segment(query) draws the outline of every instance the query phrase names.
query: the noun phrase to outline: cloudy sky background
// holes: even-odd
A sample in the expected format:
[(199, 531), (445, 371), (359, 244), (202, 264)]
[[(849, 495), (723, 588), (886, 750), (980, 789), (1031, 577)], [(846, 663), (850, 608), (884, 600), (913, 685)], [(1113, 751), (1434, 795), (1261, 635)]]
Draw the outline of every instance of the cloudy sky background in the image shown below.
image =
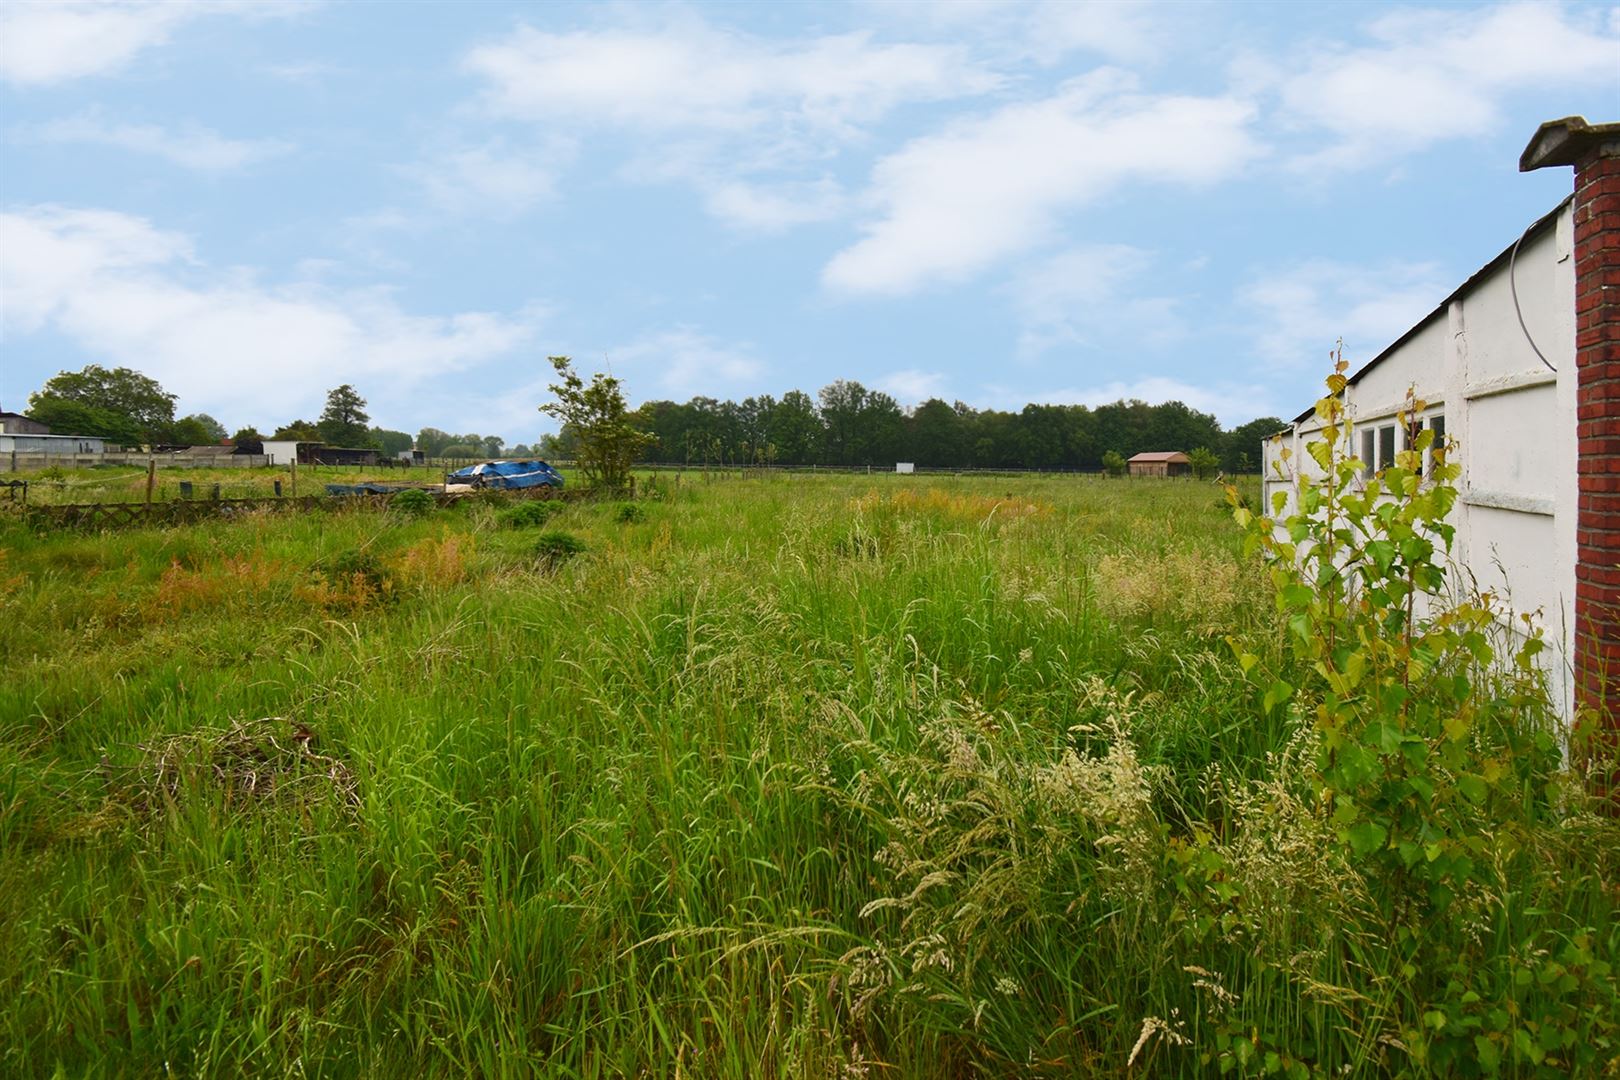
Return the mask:
[(1516, 158), (1539, 121), (1570, 114), (1620, 120), (1620, 8), (1604, 5), (1444, 5), (908, 3), (616, 5), (168, 3), (6, 3), (0, 16), (0, 407), (16, 409), (54, 372), (93, 362), (139, 368), (231, 429), (316, 416), (330, 386), (354, 382), (382, 426), (493, 432), (528, 443), (542, 431), (548, 353), (623, 376), (632, 399), (749, 396), (855, 378), (912, 404), (933, 395), (983, 406), (1178, 398), (1231, 424), (1308, 405), (1337, 336), (1353, 361), (1372, 356), (1569, 192), (1567, 169), (1519, 175)]

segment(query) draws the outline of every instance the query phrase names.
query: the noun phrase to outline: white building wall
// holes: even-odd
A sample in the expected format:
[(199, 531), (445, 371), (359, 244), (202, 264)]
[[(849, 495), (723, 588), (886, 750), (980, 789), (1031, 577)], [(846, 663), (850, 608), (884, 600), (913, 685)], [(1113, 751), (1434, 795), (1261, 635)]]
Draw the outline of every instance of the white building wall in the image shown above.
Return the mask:
[[(1576, 554), (1577, 472), (1573, 221), (1570, 203), (1563, 204), (1549, 226), (1526, 238), (1512, 263), (1524, 329), (1519, 326), (1506, 258), (1482, 271), (1404, 339), (1355, 376), (1345, 392), (1347, 413), (1357, 428), (1352, 453), (1359, 455), (1363, 428), (1392, 424), (1410, 386), (1426, 404), (1425, 417), (1444, 415), (1447, 436), (1456, 442), (1452, 460), (1462, 466), (1459, 503), (1451, 519), (1457, 530), (1452, 556), (1457, 567), (1509, 602), (1514, 613), (1535, 613), (1546, 634), (1549, 676), (1568, 716), (1573, 710), (1571, 671)], [(1281, 468), (1280, 448), (1287, 445), (1307, 476), (1317, 472), (1304, 447), (1320, 435), (1320, 425), (1309, 416), (1264, 449), (1267, 511), (1273, 491), (1290, 491), (1290, 513), (1296, 470)], [(1557, 371), (1549, 370), (1533, 351), (1525, 330)]]
[(265, 440), (262, 444), (263, 453), (269, 458), (272, 465), (284, 466), (296, 461), (298, 441), (275, 441)]

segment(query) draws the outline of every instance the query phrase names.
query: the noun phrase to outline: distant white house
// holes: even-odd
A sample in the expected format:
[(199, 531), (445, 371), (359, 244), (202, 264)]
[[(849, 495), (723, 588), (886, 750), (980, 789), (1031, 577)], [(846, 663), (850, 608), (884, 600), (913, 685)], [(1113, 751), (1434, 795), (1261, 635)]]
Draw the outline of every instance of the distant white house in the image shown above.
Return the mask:
[[(1590, 658), (1615, 650), (1615, 629), (1591, 618), (1594, 607), (1578, 601), (1594, 573), (1600, 585), (1620, 569), (1614, 545), (1592, 531), (1591, 497), (1583, 498), (1583, 475), (1620, 472), (1613, 439), (1595, 439), (1581, 423), (1597, 371), (1610, 370), (1597, 384), (1620, 377), (1620, 355), (1613, 350), (1589, 363), (1593, 339), (1584, 314), (1578, 347), (1577, 296), (1603, 289), (1604, 273), (1614, 275), (1615, 243), (1592, 244), (1593, 214), (1578, 218), (1584, 190), (1577, 172), (1577, 193), (1535, 222), (1410, 329), (1351, 375), (1342, 397), (1356, 429), (1354, 452), (1370, 471), (1386, 467), (1422, 426), (1455, 441), (1451, 460), (1461, 465), (1453, 559), (1486, 588), (1508, 598), (1515, 612), (1538, 612), (1550, 647), (1549, 669), (1567, 715), (1575, 708), (1578, 684), (1586, 688), (1582, 701), (1608, 700), (1613, 709), (1613, 673), (1592, 676)], [(1614, 175), (1617, 125), (1587, 125), (1577, 119), (1545, 124), (1521, 161), (1525, 169), (1547, 164), (1578, 164)], [(1264, 445), (1266, 506), (1277, 490), (1293, 495), (1299, 471), (1320, 474), (1304, 447), (1321, 434), (1313, 409), (1302, 413), (1280, 439)], [(1587, 140), (1568, 161), (1536, 153), (1564, 128)], [(1396, 422), (1408, 387), (1426, 404), (1413, 430)], [(1620, 221), (1618, 211), (1598, 223), (1612, 233)]]

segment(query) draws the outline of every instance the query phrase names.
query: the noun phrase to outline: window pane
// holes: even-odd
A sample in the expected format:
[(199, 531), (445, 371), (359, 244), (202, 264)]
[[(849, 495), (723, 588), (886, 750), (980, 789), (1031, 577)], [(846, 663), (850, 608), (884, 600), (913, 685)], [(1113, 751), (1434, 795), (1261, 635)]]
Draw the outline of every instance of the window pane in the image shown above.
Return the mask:
[(1364, 428), (1361, 433), (1361, 459), (1363, 463), (1363, 475), (1369, 477), (1374, 473), (1376, 464), (1375, 455), (1376, 447), (1375, 443), (1376, 433), (1372, 428)]
[(1444, 461), (1445, 447), (1445, 418), (1442, 414), (1430, 417), (1428, 422), (1433, 434), (1433, 440), (1430, 453), (1431, 459), (1437, 463)]
[(1396, 427), (1392, 425), (1382, 427), (1379, 431), (1379, 468), (1387, 468), (1395, 464), (1396, 444)]

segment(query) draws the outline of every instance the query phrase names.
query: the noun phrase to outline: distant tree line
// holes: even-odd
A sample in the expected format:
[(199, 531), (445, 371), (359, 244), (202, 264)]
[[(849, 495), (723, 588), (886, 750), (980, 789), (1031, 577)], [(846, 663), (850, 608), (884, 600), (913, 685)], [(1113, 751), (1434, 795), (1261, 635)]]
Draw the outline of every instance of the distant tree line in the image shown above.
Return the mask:
[[(1100, 406), (1031, 404), (1018, 411), (983, 410), (934, 398), (907, 412), (891, 395), (840, 379), (821, 389), (815, 399), (799, 390), (732, 401), (698, 396), (687, 402), (649, 401), (624, 417), (629, 429), (646, 434), (641, 461), (669, 464), (887, 465), (906, 460), (925, 467), (970, 468), (1123, 469), (1123, 460), (1140, 451), (1209, 451), (1194, 460), (1215, 462), (1229, 473), (1258, 469), (1260, 441), (1284, 427), (1280, 419), (1264, 417), (1224, 431), (1216, 418), (1175, 400), (1156, 405), (1133, 399)], [(228, 440), (225, 427), (202, 412), (175, 418), (175, 398), (154, 380), (132, 369), (91, 365), (78, 372), (57, 374), (30, 398), (28, 414), (59, 433), (100, 436), (117, 445), (216, 444)], [(332, 446), (375, 448), (390, 456), (413, 448), (433, 458), (542, 457), (575, 458), (579, 449), (576, 425), (565, 422), (559, 435), (545, 435), (534, 445), (507, 446), (500, 435), (458, 434), (426, 426), (415, 435), (369, 425), (365, 399), (348, 383), (332, 389), (318, 420), (292, 419), (266, 436), (252, 426), (239, 429), (228, 441), (255, 452), (265, 439), (321, 442)]]
[[(1105, 468), (1105, 456), (1120, 461), (1142, 451), (1209, 451), (1224, 471), (1245, 472), (1258, 469), (1261, 440), (1285, 426), (1279, 418), (1263, 417), (1226, 431), (1215, 417), (1174, 400), (1153, 406), (1137, 399), (1099, 406), (1030, 404), (1018, 411), (981, 410), (932, 398), (907, 413), (891, 395), (841, 379), (822, 389), (815, 400), (802, 391), (745, 398), (741, 403), (699, 396), (685, 403), (652, 400), (633, 412), (631, 422), (652, 436), (641, 460), (658, 463), (887, 465), (906, 460), (924, 467), (1090, 469)], [(571, 433), (566, 426), (560, 438), (547, 441), (544, 450), (567, 457)]]
[(408, 433), (369, 425), (365, 400), (350, 383), (329, 390), (325, 408), (317, 420), (295, 419), (274, 428), (268, 436), (250, 424), (229, 435), (222, 423), (205, 413), (175, 417), (176, 395), (165, 391), (155, 379), (128, 368), (108, 368), (92, 364), (77, 372), (59, 372), (30, 397), (26, 415), (48, 425), (56, 433), (101, 437), (116, 446), (215, 445), (228, 442), (251, 452), (260, 452), (265, 440), (296, 440), (345, 447), (378, 449), (389, 457), (416, 447), (431, 456), (480, 457), (531, 453), (529, 446), (506, 447), (501, 436), (454, 435), (426, 427), (414, 438)]

